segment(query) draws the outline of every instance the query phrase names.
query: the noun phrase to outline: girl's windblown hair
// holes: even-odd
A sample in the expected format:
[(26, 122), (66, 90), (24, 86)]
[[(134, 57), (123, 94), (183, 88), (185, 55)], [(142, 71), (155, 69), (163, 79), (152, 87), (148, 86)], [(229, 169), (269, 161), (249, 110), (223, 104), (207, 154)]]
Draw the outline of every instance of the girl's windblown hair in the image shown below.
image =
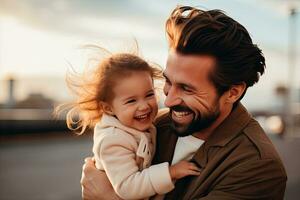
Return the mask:
[[(149, 73), (153, 79), (159, 79), (163, 77), (160, 68), (156, 65), (151, 65), (135, 54), (133, 53), (125, 53), (113, 54), (100, 47), (92, 46), (93, 48), (97, 48), (103, 53), (104, 57), (99, 60), (98, 59), (92, 68), (88, 68), (82, 73), (78, 73), (73, 70), (67, 74), (66, 79), (69, 90), (76, 96), (76, 100), (73, 102), (61, 105), (56, 108), (56, 113), (67, 109), (66, 120), (68, 128), (75, 131), (79, 134), (83, 134), (86, 129), (90, 127), (91, 128), (100, 120), (103, 114), (103, 102), (110, 103), (114, 97), (113, 87), (117, 84), (118, 80), (124, 78), (137, 71), (145, 71)], [(91, 61), (95, 62), (95, 58)]]

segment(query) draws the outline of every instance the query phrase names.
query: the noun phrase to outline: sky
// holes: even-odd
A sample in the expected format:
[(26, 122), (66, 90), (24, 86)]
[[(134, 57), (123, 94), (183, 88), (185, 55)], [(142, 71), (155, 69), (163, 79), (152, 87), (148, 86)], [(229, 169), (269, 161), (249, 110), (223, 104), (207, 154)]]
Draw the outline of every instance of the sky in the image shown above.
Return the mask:
[[(24, 0), (20, 1), (14, 0), (0, 0), (0, 76), (2, 91), (6, 91), (5, 79), (11, 76), (15, 77), (19, 82), (15, 95), (20, 99), (25, 98), (30, 93), (35, 92), (62, 99), (67, 98), (71, 95), (67, 92), (63, 79), (70, 65), (77, 71), (82, 71), (86, 65), (90, 53), (81, 47), (87, 44), (97, 44), (114, 52), (130, 51), (134, 45), (134, 39), (138, 42), (141, 55), (146, 59), (157, 63), (164, 67), (168, 51), (164, 29), (164, 23), (171, 11), (178, 5), (187, 5), (196, 6), (206, 9), (221, 9), (245, 26), (250, 33), (254, 42), (262, 49), (266, 58), (267, 66), (266, 74), (261, 77), (261, 82), (248, 91), (245, 102), (251, 106), (265, 106), (274, 100), (274, 88), (281, 84), (288, 84), (290, 79), (289, 74), (288, 52), (289, 36), (289, 6), (293, 4), (300, 10), (299, 1), (277, 0), (204, 0), (191, 1), (157, 0), (112, 0), (108, 1), (102, 0)], [(299, 87), (300, 68), (299, 59), (295, 62), (294, 87)], [(294, 28), (299, 35), (300, 19), (300, 13), (295, 16), (296, 22)], [(293, 44), (298, 51), (295, 57), (300, 57), (300, 37)], [(0, 92), (0, 102), (5, 100), (7, 92)], [(253, 100), (250, 96), (264, 94), (263, 98)]]

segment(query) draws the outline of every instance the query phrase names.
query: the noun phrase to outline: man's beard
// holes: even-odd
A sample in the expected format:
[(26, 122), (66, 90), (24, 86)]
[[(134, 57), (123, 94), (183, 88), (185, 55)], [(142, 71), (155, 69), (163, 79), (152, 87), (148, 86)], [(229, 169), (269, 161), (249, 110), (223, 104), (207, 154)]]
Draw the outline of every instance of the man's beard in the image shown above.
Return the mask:
[(179, 106), (181, 105), (175, 106), (170, 108), (170, 114), (169, 112), (171, 119), (172, 119), (172, 110), (180, 112), (184, 112), (184, 111), (188, 112), (192, 112), (194, 116), (194, 118), (191, 123), (187, 124), (188, 125), (183, 125), (173, 120), (172, 120), (171, 127), (175, 130), (175, 134), (179, 137), (182, 137), (194, 134), (195, 133), (207, 128), (219, 117), (220, 113), (219, 105), (217, 103), (215, 106), (215, 110), (209, 113), (204, 113), (199, 112), (197, 116), (190, 108), (189, 108), (185, 106)]

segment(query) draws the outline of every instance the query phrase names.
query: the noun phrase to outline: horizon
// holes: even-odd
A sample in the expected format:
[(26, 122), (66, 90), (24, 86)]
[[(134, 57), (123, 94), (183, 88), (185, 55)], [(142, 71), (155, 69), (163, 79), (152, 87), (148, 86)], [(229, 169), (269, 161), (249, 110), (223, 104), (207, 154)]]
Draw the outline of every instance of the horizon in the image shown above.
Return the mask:
[[(27, 77), (20, 77), (15, 79), (14, 88), (14, 97), (15, 101), (22, 101), (26, 99), (31, 95), (40, 94), (47, 98), (52, 100), (57, 103), (63, 103), (72, 100), (73, 95), (68, 89), (64, 77), (46, 76), (29, 76)], [(266, 110), (275, 109), (280, 109), (282, 103), (280, 97), (276, 93), (276, 88), (270, 91), (263, 87), (259, 88), (259, 83), (248, 89), (246, 94), (241, 102), (250, 110), (257, 110), (262, 109)], [(0, 104), (6, 104), (9, 96), (8, 91), (8, 80), (0, 79), (1, 86), (0, 90), (2, 91), (0, 94)], [(161, 90), (157, 93), (161, 98), (161, 103), (163, 103), (164, 96)], [(262, 93), (264, 94), (263, 98), (252, 98), (257, 97)], [(59, 91), (56, 89), (59, 88)]]

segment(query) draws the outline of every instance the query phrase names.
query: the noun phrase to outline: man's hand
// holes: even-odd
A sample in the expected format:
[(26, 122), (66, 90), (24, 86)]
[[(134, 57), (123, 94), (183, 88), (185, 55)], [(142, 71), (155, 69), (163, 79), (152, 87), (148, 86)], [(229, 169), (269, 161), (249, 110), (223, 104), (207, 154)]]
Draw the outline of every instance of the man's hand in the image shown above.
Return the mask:
[(82, 193), (82, 198), (85, 200), (120, 200), (120, 199), (115, 193), (105, 173), (105, 172), (96, 169), (94, 160), (90, 157), (85, 159), (85, 164), (83, 165), (81, 181)]

